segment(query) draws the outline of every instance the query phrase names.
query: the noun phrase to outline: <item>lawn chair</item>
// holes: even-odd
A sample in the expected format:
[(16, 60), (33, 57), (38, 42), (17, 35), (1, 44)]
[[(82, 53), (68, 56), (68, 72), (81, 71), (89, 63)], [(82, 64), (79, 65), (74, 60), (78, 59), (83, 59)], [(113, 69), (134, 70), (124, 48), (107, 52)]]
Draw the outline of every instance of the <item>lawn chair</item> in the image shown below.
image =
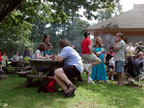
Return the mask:
[(138, 78), (138, 83), (139, 87), (142, 87), (142, 85), (141, 81), (143, 76), (144, 70), (144, 63), (143, 62), (139, 64), (135, 63), (137, 62), (130, 61), (126, 63), (125, 66), (125, 83), (126, 81), (126, 77), (129, 76), (132, 78)]

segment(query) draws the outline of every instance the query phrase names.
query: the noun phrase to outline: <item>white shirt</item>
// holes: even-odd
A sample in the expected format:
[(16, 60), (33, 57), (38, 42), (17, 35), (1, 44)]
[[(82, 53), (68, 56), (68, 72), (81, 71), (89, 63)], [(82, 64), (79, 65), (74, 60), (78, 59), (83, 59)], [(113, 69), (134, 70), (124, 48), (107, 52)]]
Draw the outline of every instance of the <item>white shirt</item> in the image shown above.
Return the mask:
[(43, 56), (43, 52), (39, 52), (41, 51), (38, 49), (37, 49), (34, 55), (34, 59), (38, 59), (36, 57), (37, 52), (39, 55), (39, 56)]

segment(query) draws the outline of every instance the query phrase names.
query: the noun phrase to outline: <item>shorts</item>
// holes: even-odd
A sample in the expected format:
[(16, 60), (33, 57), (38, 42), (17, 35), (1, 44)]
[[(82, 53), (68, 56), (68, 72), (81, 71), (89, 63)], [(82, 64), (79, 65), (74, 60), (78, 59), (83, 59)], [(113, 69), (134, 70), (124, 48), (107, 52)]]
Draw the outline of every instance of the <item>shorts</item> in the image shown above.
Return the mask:
[(80, 74), (79, 70), (74, 66), (72, 65), (70, 66), (64, 66), (63, 69), (64, 72), (68, 78), (69, 79), (79, 76)]
[(83, 58), (85, 62), (91, 63), (95, 61), (95, 60), (99, 58), (94, 54), (83, 54), (82, 57)]
[(1, 61), (0, 60), (0, 65), (2, 65)]
[(124, 72), (124, 63), (126, 62), (122, 61), (116, 61), (115, 64), (115, 72), (120, 73), (120, 72)]

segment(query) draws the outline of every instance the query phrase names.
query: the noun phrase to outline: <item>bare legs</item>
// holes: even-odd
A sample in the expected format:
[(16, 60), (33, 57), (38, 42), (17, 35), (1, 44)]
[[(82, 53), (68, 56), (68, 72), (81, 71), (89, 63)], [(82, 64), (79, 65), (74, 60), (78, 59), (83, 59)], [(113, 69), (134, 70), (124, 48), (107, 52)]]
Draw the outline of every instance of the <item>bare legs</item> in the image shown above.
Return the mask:
[(121, 72), (119, 73), (118, 74), (118, 83), (120, 84), (124, 84), (124, 74), (125, 73)]
[(94, 61), (93, 63), (92, 61), (90, 68), (89, 67), (88, 77), (90, 77), (93, 66), (101, 63), (101, 58), (100, 60), (97, 56)]
[[(113, 77), (114, 77), (115, 71), (114, 69), (110, 69), (110, 71), (108, 75), (108, 78)], [(112, 79), (111, 78), (111, 80), (112, 80)]]
[(62, 89), (66, 91), (67, 89), (67, 85), (72, 84), (72, 83), (67, 77), (64, 72), (62, 68), (57, 68), (59, 69), (56, 69), (54, 73), (55, 73), (54, 78), (57, 83)]

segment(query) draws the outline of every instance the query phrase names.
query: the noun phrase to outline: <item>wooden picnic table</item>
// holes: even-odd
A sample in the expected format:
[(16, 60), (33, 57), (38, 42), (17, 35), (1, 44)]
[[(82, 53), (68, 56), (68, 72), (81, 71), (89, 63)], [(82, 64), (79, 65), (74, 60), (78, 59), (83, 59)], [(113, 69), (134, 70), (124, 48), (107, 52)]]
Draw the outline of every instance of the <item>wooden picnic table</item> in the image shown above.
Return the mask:
[(64, 63), (62, 62), (58, 62), (57, 60), (47, 59), (33, 59), (31, 60), (30, 61), (30, 62), (33, 66), (32, 71), (31, 73), (27, 75), (27, 79), (25, 83), (25, 87), (28, 87), (32, 81), (32, 80), (36, 78), (39, 79), (45, 78), (49, 71), (47, 73), (43, 73), (41, 76), (39, 73), (39, 71), (38, 71), (41, 66), (50, 67), (52, 67), (54, 69), (61, 67), (63, 67)]

